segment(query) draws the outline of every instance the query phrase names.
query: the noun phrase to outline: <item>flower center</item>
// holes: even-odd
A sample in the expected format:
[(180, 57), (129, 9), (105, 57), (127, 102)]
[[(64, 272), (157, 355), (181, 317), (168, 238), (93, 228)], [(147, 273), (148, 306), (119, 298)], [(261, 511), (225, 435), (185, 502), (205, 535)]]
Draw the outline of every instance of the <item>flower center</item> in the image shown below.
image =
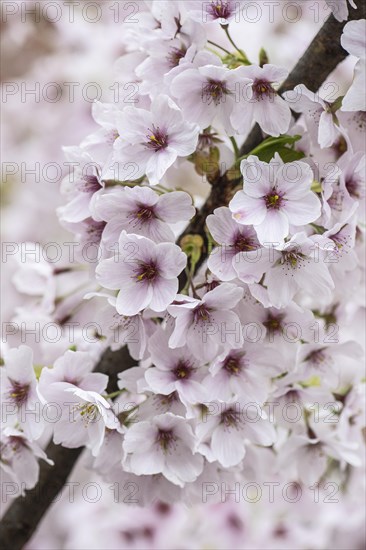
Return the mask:
[(152, 129), (148, 129), (149, 134), (147, 136), (148, 142), (146, 143), (146, 147), (156, 152), (166, 148), (168, 145), (168, 135), (163, 131), (159, 128), (154, 125), (153, 124)]
[(97, 177), (98, 176), (92, 175), (84, 175), (80, 181), (77, 185), (78, 190), (81, 192), (90, 193), (94, 193), (98, 191), (101, 187), (101, 186)]
[(151, 220), (152, 218), (156, 218), (153, 207), (145, 206), (140, 204), (138, 209), (135, 213), (135, 216), (142, 222), (147, 222)]
[(361, 188), (360, 181), (353, 176), (352, 176), (346, 180), (345, 185), (347, 190), (351, 197), (358, 199), (362, 198), (362, 192)]
[(232, 10), (228, 1), (220, 0), (216, 0), (210, 4), (209, 8), (212, 15), (217, 18), (227, 18), (231, 15), (232, 11)]
[(173, 372), (173, 373), (178, 380), (188, 379), (191, 376), (192, 370), (190, 365), (182, 360), (181, 360), (176, 367)]
[(156, 266), (153, 262), (149, 263), (141, 262), (138, 269), (136, 273), (136, 279), (138, 282), (145, 281), (152, 282), (158, 275), (158, 270)]
[(324, 354), (325, 348), (321, 348), (323, 349), (316, 350), (312, 352), (308, 355), (305, 357), (305, 361), (311, 362), (314, 365), (319, 366), (327, 360), (327, 357), (325, 353)]
[(100, 414), (98, 408), (95, 404), (91, 403), (84, 403), (86, 404), (79, 403), (79, 404), (75, 406), (75, 410), (79, 412), (81, 418), (84, 422), (86, 426), (91, 423), (95, 422), (99, 418)]
[(101, 239), (102, 235), (103, 232), (106, 226), (106, 222), (97, 222), (91, 218), (86, 221), (87, 228), (86, 230), (89, 240), (90, 241), (94, 243), (99, 243)]
[(273, 191), (273, 192), (265, 196), (265, 202), (267, 209), (273, 209), (277, 210), (282, 206), (283, 202), (283, 198), (275, 191)]
[(174, 434), (173, 430), (167, 430), (159, 429), (156, 439), (156, 441), (163, 451), (166, 453), (169, 449), (175, 443), (177, 439)]
[(231, 355), (229, 355), (225, 360), (223, 367), (230, 375), (234, 375), (234, 376), (239, 374), (242, 368), (242, 365), (240, 361), (240, 357), (235, 357)]
[(226, 86), (225, 82), (217, 80), (209, 79), (206, 84), (202, 89), (202, 100), (209, 104), (214, 103), (216, 106), (225, 101), (225, 96), (229, 94), (229, 91)]
[(29, 389), (29, 385), (23, 385), (17, 382), (13, 381), (11, 381), (12, 387), (11, 391), (9, 393), (9, 398), (18, 406), (20, 406), (24, 404), (27, 400)]
[(209, 321), (210, 317), (210, 311), (204, 304), (201, 305), (194, 309), (194, 320), (196, 323), (205, 322)]
[(185, 47), (183, 46), (180, 48), (174, 47), (170, 48), (169, 52), (166, 58), (168, 62), (170, 67), (173, 68), (179, 65), (180, 60), (185, 57), (187, 51)]
[(239, 423), (240, 419), (240, 413), (236, 410), (233, 408), (229, 408), (229, 409), (221, 413), (221, 418), (220, 422), (222, 425), (223, 423), (225, 427), (233, 427), (237, 425)]
[(280, 260), (281, 265), (285, 264), (293, 269), (296, 269), (301, 266), (302, 261), (306, 258), (303, 254), (293, 251), (289, 252), (282, 252), (282, 256)]
[(254, 250), (258, 247), (257, 246), (255, 242), (255, 240), (240, 233), (236, 236), (234, 243), (234, 247), (236, 251), (241, 252)]
[(282, 328), (282, 325), (283, 315), (281, 316), (274, 317), (270, 312), (267, 317), (267, 320), (263, 322), (263, 325), (272, 333), (276, 333), (281, 332)]
[(263, 80), (255, 80), (253, 86), (253, 91), (255, 99), (259, 100), (263, 99), (267, 97), (272, 97), (275, 95), (275, 91), (272, 86), (270, 82)]

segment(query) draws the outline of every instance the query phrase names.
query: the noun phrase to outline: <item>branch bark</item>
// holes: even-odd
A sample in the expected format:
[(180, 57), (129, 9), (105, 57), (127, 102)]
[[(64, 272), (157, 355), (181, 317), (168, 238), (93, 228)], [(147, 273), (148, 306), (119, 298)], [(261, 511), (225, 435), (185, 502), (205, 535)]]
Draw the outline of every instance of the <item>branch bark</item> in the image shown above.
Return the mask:
[[(70, 449), (55, 445), (51, 441), (45, 452), (55, 463), (54, 468), (43, 462), (40, 465), (40, 477), (37, 486), (23, 497), (17, 498), (6, 511), (0, 524), (0, 534), (3, 550), (21, 550), (35, 531), (43, 516), (64, 485), (84, 448)], [(340, 38), (345, 22), (339, 23), (331, 15), (318, 33), (305, 53), (280, 88), (280, 93), (291, 89), (298, 84), (303, 83), (313, 91), (317, 91), (323, 82), (339, 63), (348, 55), (340, 45)], [(216, 208), (227, 204), (240, 180), (230, 180), (224, 174), (212, 186), (211, 192), (202, 208), (179, 238), (178, 243), (186, 234), (200, 234), (204, 240), (205, 245), (198, 268), (207, 256), (207, 238), (204, 230), (206, 217)], [(103, 355), (95, 370), (110, 375), (109, 392), (117, 390), (117, 374), (133, 366), (135, 363), (129, 355), (126, 347), (116, 352), (106, 351)], [(247, 154), (265, 138), (259, 127), (255, 126), (241, 148), (241, 155)], [(349, 20), (366, 18), (366, 5), (363, 0), (358, 10), (350, 9)], [(180, 278), (180, 290), (185, 286), (186, 275), (182, 274)]]
[[(64, 486), (84, 448), (69, 449), (50, 442), (45, 450), (47, 457), (54, 461), (55, 466), (51, 466), (45, 462), (40, 462), (40, 475), (38, 483), (34, 489), (27, 491), (24, 497), (18, 497), (10, 506), (4, 515), (0, 524), (0, 537), (2, 550), (20, 550), (28, 542), (38, 526), (44, 515)], [(136, 362), (129, 355), (126, 346), (120, 350), (113, 352), (109, 349), (105, 351), (96, 367), (95, 371), (104, 373), (109, 375), (109, 384), (106, 392), (111, 393), (118, 390), (117, 381), (117, 374), (134, 366)]]

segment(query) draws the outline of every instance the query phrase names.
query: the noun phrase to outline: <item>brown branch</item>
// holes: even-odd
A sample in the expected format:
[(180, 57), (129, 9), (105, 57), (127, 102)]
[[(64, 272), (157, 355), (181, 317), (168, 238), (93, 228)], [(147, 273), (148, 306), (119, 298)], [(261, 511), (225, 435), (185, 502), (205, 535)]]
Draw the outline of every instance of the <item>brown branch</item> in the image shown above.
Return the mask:
[[(47, 455), (56, 463), (54, 468), (43, 462), (40, 466), (40, 477), (37, 486), (32, 490), (27, 492), (25, 497), (20, 497), (13, 502), (4, 515), (0, 525), (0, 534), (3, 550), (21, 550), (35, 531), (43, 516), (64, 485), (83, 449), (69, 449), (50, 443), (46, 450)], [(280, 89), (281, 93), (303, 82), (309, 89), (316, 91), (332, 71), (348, 54), (340, 47), (340, 38), (345, 22), (339, 23), (331, 15)], [(199, 234), (204, 238), (205, 246), (201, 259), (201, 265), (207, 255), (207, 241), (204, 229), (206, 217), (217, 207), (227, 204), (238, 181), (228, 179), (226, 173), (212, 185), (211, 193), (201, 209), (178, 240), (179, 243), (183, 236), (189, 234)], [(108, 392), (116, 390), (117, 373), (129, 368), (135, 364), (127, 352), (127, 347), (116, 352), (106, 351), (94, 370), (106, 373), (111, 377)], [(255, 126), (241, 149), (242, 156), (249, 152), (264, 139), (260, 128)], [(366, 6), (363, 1), (358, 10), (351, 9), (349, 19), (360, 19), (365, 17)], [(180, 278), (180, 288), (184, 287), (186, 280), (185, 273)]]
[[(44, 515), (65, 484), (84, 448), (69, 449), (50, 442), (45, 450), (48, 457), (55, 462), (55, 466), (51, 466), (45, 462), (40, 462), (40, 475), (38, 483), (34, 489), (27, 491), (24, 497), (18, 497), (10, 506), (4, 515), (0, 524), (0, 531), (1, 549), (6, 550), (21, 550), (37, 528)], [(129, 355), (126, 346), (122, 349), (112, 353), (109, 349), (105, 351), (95, 370), (109, 375), (109, 384), (107, 388), (108, 394), (118, 390), (117, 381), (117, 374), (137, 364)]]

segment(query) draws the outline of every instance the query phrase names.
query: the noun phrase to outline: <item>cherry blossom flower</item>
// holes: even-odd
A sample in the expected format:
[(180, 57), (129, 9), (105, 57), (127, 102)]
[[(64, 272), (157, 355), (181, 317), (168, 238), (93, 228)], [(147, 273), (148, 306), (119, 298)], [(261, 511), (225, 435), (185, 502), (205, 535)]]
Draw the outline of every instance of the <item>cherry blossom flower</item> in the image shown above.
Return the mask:
[(329, 456), (335, 459), (344, 461), (355, 466), (361, 466), (360, 460), (356, 451), (357, 445), (353, 443), (349, 443), (341, 441), (336, 432), (330, 430), (326, 431), (327, 425), (323, 423), (319, 423), (311, 426), (311, 437), (303, 435), (294, 435), (288, 439), (282, 450), (281, 459), (281, 465), (288, 464), (295, 463), (299, 479), (309, 486), (317, 482), (325, 472), (328, 462)]
[(252, 65), (238, 68), (236, 71), (238, 78), (247, 78), (251, 81), (241, 91), (243, 102), (241, 101), (236, 103), (231, 118), (231, 122), (236, 131), (241, 134), (247, 134), (249, 131), (254, 121), (258, 123), (263, 131), (269, 135), (276, 136), (286, 133), (290, 125), (291, 117), (290, 109), (286, 102), (279, 96), (271, 84), (282, 82), (287, 77), (288, 73), (286, 69), (269, 64), (260, 67), (254, 64)]
[(217, 122), (223, 126), (229, 135), (233, 135), (235, 132), (230, 122), (230, 118), (237, 100), (241, 89), (250, 82), (249, 78), (244, 78), (238, 70), (231, 71), (222, 66), (207, 65), (202, 67), (187, 69), (174, 78), (170, 86), (172, 94), (176, 97), (179, 104), (188, 120), (194, 122), (198, 123), (202, 130)]
[(342, 47), (352, 55), (356, 56), (358, 60), (354, 69), (354, 77), (352, 85), (342, 100), (341, 111), (366, 111), (366, 103), (364, 91), (364, 87), (366, 78), (366, 19), (360, 19), (362, 20), (350, 21), (344, 26), (343, 33), (341, 37), (341, 41)]
[(260, 243), (267, 246), (271, 243), (282, 244), (289, 233), (290, 224), (298, 227), (316, 220), (320, 214), (321, 204), (318, 198), (311, 190), (313, 175), (309, 165), (302, 162), (296, 162), (284, 164), (280, 157), (276, 154), (269, 164), (259, 161), (257, 157), (250, 156), (241, 163), (241, 169), (244, 179), (244, 190), (236, 193), (229, 206), (235, 220), (239, 223), (245, 225), (253, 225)]
[(333, 144), (340, 133), (340, 129), (334, 112), (331, 103), (320, 97), (319, 93), (312, 93), (305, 85), (301, 84), (295, 87), (293, 91), (285, 92), (283, 96), (291, 107), (292, 110), (298, 113), (303, 113), (307, 127), (313, 140), (319, 144), (321, 148), (329, 147)]
[(243, 459), (245, 455), (247, 439), (261, 445), (268, 446), (273, 444), (276, 438), (275, 429), (267, 419), (266, 413), (259, 405), (253, 402), (246, 402), (243, 398), (227, 403), (212, 400), (209, 404), (203, 421), (197, 426), (198, 448), (209, 462), (216, 460), (225, 468), (238, 465)]
[(226, 207), (215, 208), (214, 214), (208, 216), (206, 222), (211, 234), (215, 240), (220, 246), (214, 249), (208, 260), (208, 266), (214, 275), (223, 281), (229, 281), (237, 277), (236, 266), (241, 260), (243, 253), (258, 249), (260, 245), (255, 231), (252, 226), (244, 226), (239, 224), (233, 217), (230, 210)]
[(340, 382), (339, 372), (347, 360), (360, 360), (362, 356), (362, 348), (355, 342), (351, 342), (338, 343), (331, 345), (325, 345), (324, 343), (316, 344), (304, 344), (299, 348), (297, 358), (299, 370), (306, 380), (312, 376), (321, 376), (326, 383), (329, 383), (332, 388), (336, 389)]
[(269, 387), (268, 380), (266, 376), (266, 367), (272, 367), (274, 360), (273, 351), (268, 349), (266, 350), (252, 349), (248, 346), (243, 349), (232, 350), (227, 353), (222, 354), (216, 359), (212, 363), (209, 369), (210, 373), (203, 382), (209, 396), (215, 399), (221, 399), (227, 401), (240, 397), (249, 401), (252, 400), (262, 405), (267, 398), (269, 393)]
[(93, 372), (92, 371), (96, 362), (88, 352), (68, 350), (59, 358), (55, 362), (52, 368), (42, 368), (39, 384), (39, 392), (41, 397), (46, 401), (52, 402), (53, 400), (58, 401), (64, 397), (64, 389), (72, 388), (76, 387), (86, 391), (91, 391), (99, 393), (104, 391), (108, 383), (108, 379), (107, 375), (101, 373)]
[[(268, 290), (268, 294), (271, 305), (278, 308), (286, 307), (300, 290), (312, 294), (316, 292), (320, 300), (326, 300), (330, 298), (334, 283), (329, 273), (327, 265), (324, 261), (325, 255), (319, 245), (302, 233), (297, 233), (286, 244), (269, 249), (262, 249), (262, 253), (258, 260), (262, 267), (262, 275), (265, 274), (264, 283)], [(239, 279), (244, 279), (252, 274), (251, 262), (241, 262), (237, 270)]]
[(18, 424), (24, 432), (26, 437), (31, 440), (37, 439), (41, 436), (44, 429), (44, 425), (41, 418), (41, 413), (40, 402), (37, 391), (37, 382), (35, 372), (33, 366), (33, 350), (27, 346), (23, 345), (18, 348), (11, 349), (5, 352), (4, 357), (4, 367), (0, 369), (1, 389), (1, 399), (4, 407), (2, 421), (6, 425), (13, 427)]
[(106, 288), (119, 291), (117, 296), (116, 307), (118, 314), (133, 316), (148, 307), (158, 312), (164, 311), (174, 299), (178, 289), (178, 276), (185, 266), (187, 261), (186, 256), (177, 245), (170, 243), (162, 243), (156, 244), (149, 239), (135, 235), (128, 235), (124, 230), (120, 236), (118, 255), (100, 262), (96, 270), (96, 275), (99, 282)]
[(162, 473), (168, 480), (177, 485), (183, 487), (185, 483), (195, 481), (203, 468), (203, 457), (194, 451), (195, 441), (191, 427), (186, 420), (171, 413), (156, 416), (149, 421), (140, 422), (130, 427), (125, 436), (123, 447), (125, 455), (123, 462), (125, 469), (137, 475), (149, 475)]
[(201, 384), (202, 378), (202, 373), (199, 368), (199, 363), (196, 358), (192, 355), (188, 347), (184, 346), (173, 350), (168, 347), (169, 333), (158, 329), (150, 339), (149, 344), (149, 349), (153, 366), (146, 371), (145, 378), (149, 388), (155, 393), (165, 395), (169, 395), (176, 391), (181, 399), (184, 403), (199, 403), (205, 396), (205, 391)]
[(117, 119), (117, 126), (120, 136), (115, 142), (114, 146), (115, 150), (114, 161), (120, 164), (127, 163), (132, 163), (134, 170), (133, 179), (138, 179), (145, 174), (152, 185), (158, 184), (165, 173), (179, 157), (186, 157), (194, 152), (197, 146), (199, 129), (196, 124), (187, 123), (184, 119), (182, 113), (175, 103), (167, 95), (159, 95), (152, 103), (150, 110), (140, 109), (128, 105)]
[(193, 20), (203, 23), (218, 22), (222, 25), (227, 25), (233, 20), (240, 9), (242, 5), (242, 0), (210, 0), (206, 1), (198, 0), (189, 0), (187, 3), (188, 13)]
[(97, 316), (97, 320), (103, 331), (103, 335), (112, 351), (115, 351), (127, 345), (131, 356), (136, 360), (142, 360), (146, 354), (148, 340), (148, 336), (153, 333), (154, 322), (143, 318), (141, 314), (133, 316), (128, 316), (120, 315), (116, 310), (116, 297), (107, 295), (108, 304), (99, 311)]
[(58, 213), (61, 221), (76, 223), (90, 217), (91, 213), (90, 208), (98, 192), (100, 192), (103, 186), (101, 179), (100, 168), (89, 153), (77, 147), (68, 147), (64, 149), (67, 160), (75, 167), (74, 172), (64, 178), (62, 185), (62, 191), (71, 199), (66, 206), (58, 207)]
[(94, 205), (94, 215), (108, 223), (103, 232), (103, 244), (109, 248), (117, 244), (121, 233), (124, 229), (128, 233), (132, 233), (146, 237), (158, 243), (167, 241), (174, 242), (174, 234), (169, 225), (179, 222), (188, 222), (195, 213), (191, 198), (186, 192), (176, 191), (160, 195), (148, 187), (131, 187), (119, 188), (99, 196)]
[(357, 6), (353, 0), (340, 0), (335, 3), (334, 0), (325, 0), (331, 10), (333, 15), (337, 21), (343, 21), (347, 20), (349, 13), (348, 6), (348, 2), (353, 8), (357, 8)]
[[(24, 433), (17, 429), (8, 427), (2, 431), (0, 447), (1, 460), (0, 461), (0, 467), (2, 471), (2, 482), (5, 486), (7, 478), (12, 481), (12, 486), (18, 488), (18, 494), (25, 496), (25, 490), (32, 489), (38, 482), (40, 468), (38, 459), (42, 459), (52, 466), (54, 465), (53, 461), (47, 458), (47, 456), (40, 446), (34, 441), (27, 439)], [(13, 492), (13, 496), (16, 496)]]
[(120, 424), (112, 409), (110, 404), (107, 400), (97, 393), (92, 391), (86, 391), (76, 387), (68, 387), (64, 389), (64, 398), (62, 414), (54, 426), (54, 442), (69, 448), (73, 448), (86, 445), (91, 449), (93, 455), (97, 456), (103, 443), (106, 429), (119, 429)]
[(174, 349), (182, 346), (189, 342), (193, 355), (205, 361), (213, 359), (222, 347), (239, 347), (242, 341), (239, 317), (231, 310), (236, 306), (243, 295), (243, 289), (230, 284), (224, 283), (205, 294), (201, 300), (179, 295), (173, 304), (168, 307), (168, 311), (175, 319), (175, 327), (169, 341), (169, 346)]

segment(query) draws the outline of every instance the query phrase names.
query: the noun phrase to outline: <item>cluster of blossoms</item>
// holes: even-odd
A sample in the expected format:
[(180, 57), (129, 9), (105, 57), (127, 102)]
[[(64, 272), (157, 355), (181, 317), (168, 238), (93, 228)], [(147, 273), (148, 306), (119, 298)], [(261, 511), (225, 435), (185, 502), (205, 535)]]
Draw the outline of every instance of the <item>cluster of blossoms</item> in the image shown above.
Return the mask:
[[(137, 483), (142, 503), (202, 500), (203, 486), (259, 480), (294, 481), (305, 487), (334, 479), (342, 488), (364, 462), (364, 410), (362, 352), (356, 327), (363, 308), (364, 267), (362, 261), (364, 234), (365, 159), (362, 149), (366, 129), (365, 100), (362, 91), (365, 74), (365, 20), (347, 22), (342, 39), (343, 47), (358, 58), (353, 82), (346, 95), (331, 102), (301, 85), (281, 95), (277, 90), (289, 71), (266, 62), (251, 63), (243, 51), (227, 52), (210, 39), (229, 29), (241, 2), (214, 0), (207, 2), (152, 2), (150, 9), (140, 14), (140, 25), (127, 25), (123, 37), (127, 52), (117, 63), (120, 85), (118, 103), (94, 103), (93, 114), (99, 128), (77, 147), (66, 147), (67, 159), (76, 169), (62, 184), (68, 203), (59, 209), (60, 223), (75, 235), (78, 262), (54, 269), (46, 262), (22, 266), (22, 276), (13, 280), (23, 292), (43, 298), (32, 305), (40, 319), (56, 321), (63, 332), (71, 319), (86, 324), (92, 315), (98, 327), (93, 343), (83, 341), (81, 332), (73, 349), (65, 350), (66, 334), (47, 364), (34, 365), (32, 350), (27, 346), (4, 350), (1, 370), (3, 411), (1, 465), (9, 479), (18, 483), (20, 492), (37, 484), (39, 458), (48, 460), (40, 444), (51, 435), (56, 445), (88, 448), (89, 466), (108, 482)], [(204, 219), (205, 229), (198, 235), (194, 229), (178, 238), (189, 222), (201, 216), (195, 183), (217, 187), (232, 182), (228, 204), (220, 204)], [(126, 346), (136, 365), (125, 371), (122, 360), (117, 387), (110, 391), (109, 376), (94, 371), (103, 351), (109, 347), (117, 353)], [(239, 146), (257, 122), (265, 140), (256, 149), (241, 157)], [(68, 277), (68, 291), (61, 300), (57, 295), (60, 277)], [(95, 249), (93, 262), (84, 250)], [(137, 90), (131, 103), (131, 82)]]

